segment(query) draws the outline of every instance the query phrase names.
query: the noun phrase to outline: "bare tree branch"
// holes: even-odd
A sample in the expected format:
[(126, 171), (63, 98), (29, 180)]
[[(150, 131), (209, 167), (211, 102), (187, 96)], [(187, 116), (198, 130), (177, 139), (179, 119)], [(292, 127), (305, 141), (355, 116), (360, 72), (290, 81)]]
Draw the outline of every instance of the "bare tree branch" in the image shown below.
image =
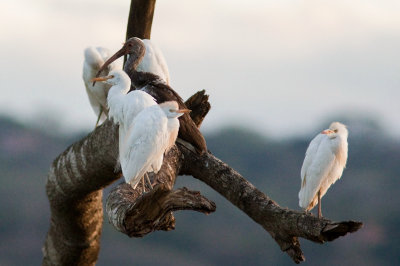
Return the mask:
[(131, 4), (130, 9), (127, 26), (126, 40), (132, 37), (137, 37), (143, 39), (150, 39), (153, 18), (155, 7), (156, 0), (131, 0)]
[(126, 184), (122, 184), (111, 191), (107, 201), (107, 212), (109, 217), (109, 221), (120, 231), (131, 237), (140, 237), (157, 230), (169, 231), (175, 229), (175, 219), (172, 214), (173, 211), (182, 210), (194, 210), (208, 214), (209, 213), (215, 211), (215, 204), (204, 197), (199, 192), (187, 190), (187, 188), (183, 188), (173, 191), (165, 184), (159, 184), (151, 191), (138, 198), (137, 195), (130, 185)]
[(118, 142), (118, 129), (109, 120), (85, 138), (71, 146), (54, 160), (49, 172), (46, 186), (46, 190), (49, 200), (51, 213), (50, 228), (43, 249), (43, 265), (75, 265), (80, 264), (91, 265), (96, 262), (100, 246), (99, 244), (103, 219), (102, 198), (102, 189), (117, 179), (119, 175), (114, 172), (115, 164), (117, 159), (118, 149), (115, 143)]

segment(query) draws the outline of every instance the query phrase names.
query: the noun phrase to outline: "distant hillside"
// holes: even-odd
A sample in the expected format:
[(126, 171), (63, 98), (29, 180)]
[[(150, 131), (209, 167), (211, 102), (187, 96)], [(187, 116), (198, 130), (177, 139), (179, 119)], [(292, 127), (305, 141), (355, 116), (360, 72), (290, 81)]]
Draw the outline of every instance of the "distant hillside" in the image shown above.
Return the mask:
[[(372, 123), (347, 121), (350, 130), (348, 166), (342, 178), (331, 188), (323, 199), (323, 215), (335, 220), (360, 219), (365, 225), (361, 231), (326, 245), (320, 245), (301, 240), (307, 261), (304, 265), (399, 265), (400, 232), (397, 227), (400, 219), (399, 202), (400, 142), (386, 138), (380, 128)], [(130, 239), (111, 228), (105, 217), (102, 245), (98, 265), (287, 265), (294, 265), (287, 255), (281, 252), (269, 235), (258, 225), (207, 186), (190, 177), (179, 177), (177, 187), (185, 186), (198, 190), (217, 203), (217, 212), (208, 216), (192, 212), (180, 212), (176, 214), (176, 230), (172, 232), (157, 232), (140, 239)], [(49, 223), (49, 210), (44, 187), (47, 172), (53, 159), (69, 145), (84, 135), (59, 138), (19, 124), (8, 118), (0, 117), (0, 169), (2, 174), (0, 181), (0, 241), (0, 265), (40, 265), (42, 256), (41, 249)], [(314, 136), (310, 135), (309, 139), (295, 139), (284, 141), (273, 141), (244, 129), (229, 127), (206, 137), (209, 148), (215, 155), (232, 166), (251, 182), (281, 205), (298, 210), (297, 195), (300, 184), (300, 169), (308, 143)], [(327, 125), (314, 130), (315, 134)]]

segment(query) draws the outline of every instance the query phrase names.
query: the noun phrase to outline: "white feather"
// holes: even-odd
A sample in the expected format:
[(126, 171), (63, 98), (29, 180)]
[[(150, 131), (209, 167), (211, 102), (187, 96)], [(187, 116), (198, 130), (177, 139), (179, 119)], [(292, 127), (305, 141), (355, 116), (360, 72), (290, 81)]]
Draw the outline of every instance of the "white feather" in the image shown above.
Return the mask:
[[(104, 63), (110, 56), (110, 53), (108, 49), (101, 47), (89, 47), (84, 50), (84, 54), (83, 73), (82, 75), (86, 89), (87, 94), (92, 108), (98, 118), (100, 111), (102, 107), (103, 112), (100, 118), (99, 123), (103, 122), (107, 117), (108, 110), (106, 101), (108, 92), (111, 86), (111, 85), (105, 83), (97, 82), (93, 87), (93, 82), (89, 81), (94, 78), (100, 68)], [(116, 63), (111, 63), (108, 68), (101, 73), (102, 76), (106, 76), (112, 70), (116, 69)]]
[(152, 171), (156, 173), (161, 169), (164, 153), (174, 144), (179, 128), (179, 122), (177, 118), (180, 114), (175, 114), (173, 110), (177, 110), (178, 106), (176, 102), (168, 102), (161, 105), (151, 106), (145, 109), (136, 116), (126, 134), (125, 141), (120, 150), (120, 156), (122, 171), (126, 181), (134, 188), (135, 188), (145, 173)]
[(168, 67), (166, 61), (162, 52), (152, 41), (147, 39), (142, 39), (145, 46), (146, 51), (144, 56), (142, 60), (138, 66), (136, 70), (143, 72), (150, 72), (158, 76), (168, 84), (170, 84), (170, 77)]
[(318, 202), (318, 192), (321, 191), (321, 198), (324, 196), (330, 186), (336, 182), (341, 176), (347, 160), (347, 139), (348, 133), (346, 127), (338, 122), (335, 122), (330, 125), (330, 130), (337, 130), (337, 132), (333, 132), (330, 134), (319, 134), (310, 142), (301, 170), (301, 188), (299, 194), (299, 206), (307, 210), (311, 210)]

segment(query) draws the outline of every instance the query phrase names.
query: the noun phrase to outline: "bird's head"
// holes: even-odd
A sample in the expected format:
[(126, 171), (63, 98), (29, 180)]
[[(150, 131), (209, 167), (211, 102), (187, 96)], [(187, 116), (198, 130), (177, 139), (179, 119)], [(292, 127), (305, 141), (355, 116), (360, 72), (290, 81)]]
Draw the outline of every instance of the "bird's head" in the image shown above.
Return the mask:
[(186, 113), (188, 113), (192, 110), (188, 109), (179, 109), (179, 106), (177, 102), (175, 101), (169, 101), (160, 104), (160, 107), (165, 113), (168, 118), (177, 118), (185, 114)]
[(331, 139), (333, 139), (337, 137), (338, 136), (340, 136), (347, 139), (348, 133), (348, 131), (345, 125), (339, 122), (333, 122), (328, 129), (322, 131), (321, 134), (325, 134), (326, 135)]
[(97, 78), (103, 70), (107, 68), (110, 64), (119, 58), (126, 55), (129, 55), (131, 59), (135, 62), (137, 62), (136, 66), (139, 64), (145, 53), (146, 49), (144, 43), (140, 38), (134, 37), (129, 39), (124, 43), (123, 47), (107, 60), (99, 70), (96, 75)]
[(128, 75), (122, 70), (114, 70), (110, 72), (108, 76), (98, 77), (91, 79), (92, 82), (100, 81), (111, 85), (113, 86), (118, 84), (125, 83), (130, 83), (130, 79)]

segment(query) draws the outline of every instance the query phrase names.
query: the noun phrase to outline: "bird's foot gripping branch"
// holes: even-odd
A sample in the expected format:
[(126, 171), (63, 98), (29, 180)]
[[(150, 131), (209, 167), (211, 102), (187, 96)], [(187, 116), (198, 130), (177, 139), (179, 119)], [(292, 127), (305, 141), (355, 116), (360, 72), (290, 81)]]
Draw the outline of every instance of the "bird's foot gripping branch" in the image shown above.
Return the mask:
[[(132, 237), (139, 237), (157, 230), (174, 230), (175, 220), (171, 211), (180, 210), (193, 210), (208, 213), (215, 211), (215, 204), (196, 192), (185, 189), (172, 190), (177, 175), (191, 175), (207, 184), (244, 212), (251, 218), (262, 226), (273, 237), (280, 247), (286, 253), (297, 263), (305, 260), (298, 238), (301, 237), (319, 243), (333, 240), (348, 233), (357, 231), (363, 223), (351, 221), (334, 222), (324, 218), (320, 219), (310, 214), (287, 209), (281, 207), (267, 196), (256, 188), (233, 169), (210, 153), (199, 155), (191, 146), (179, 141), (176, 146), (171, 149), (166, 156), (162, 167), (159, 173), (151, 176), (152, 183), (158, 184), (155, 189), (142, 196), (142, 186), (140, 185), (134, 190), (129, 186), (125, 184), (120, 185), (110, 192), (106, 203), (106, 207), (110, 223), (118, 230)], [(198, 126), (203, 120), (209, 109), (208, 99), (203, 90), (191, 97), (186, 103), (189, 108), (193, 110), (191, 116)]]

